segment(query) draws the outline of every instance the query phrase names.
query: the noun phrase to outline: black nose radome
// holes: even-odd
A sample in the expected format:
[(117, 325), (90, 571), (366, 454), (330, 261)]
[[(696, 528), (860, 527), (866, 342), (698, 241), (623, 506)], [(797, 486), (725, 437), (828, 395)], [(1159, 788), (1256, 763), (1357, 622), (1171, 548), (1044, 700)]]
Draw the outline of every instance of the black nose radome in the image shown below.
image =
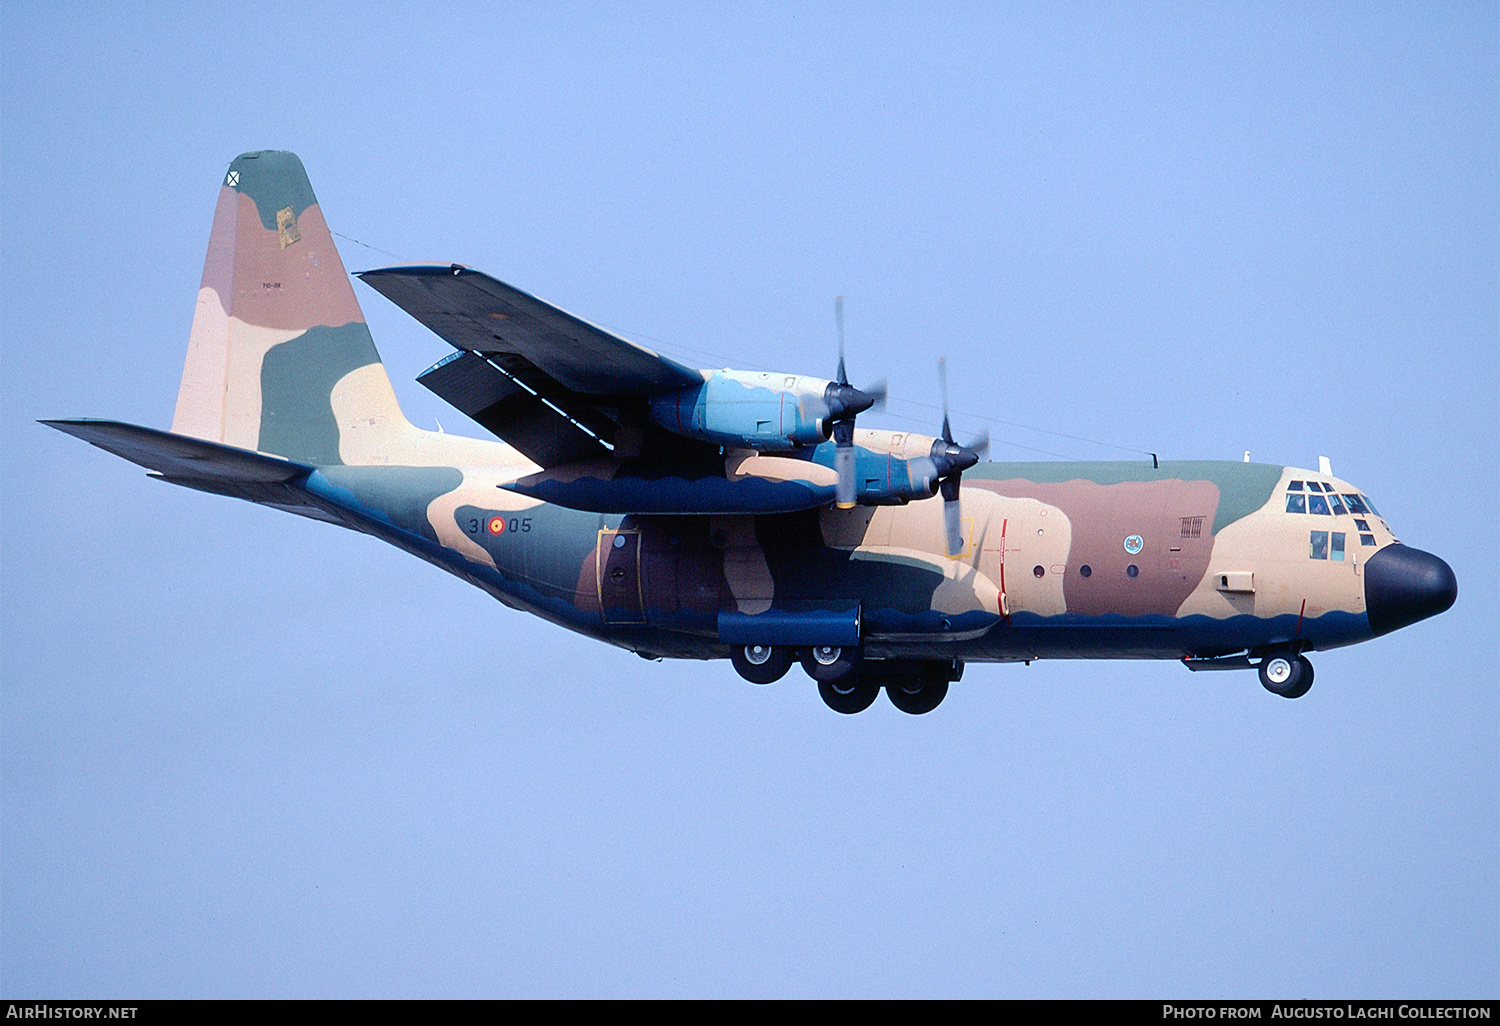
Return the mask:
[(1381, 549), (1365, 565), (1365, 593), (1368, 618), (1375, 635), (1382, 635), (1445, 611), (1454, 604), (1457, 594), (1457, 581), (1451, 567), (1439, 557), (1398, 543)]

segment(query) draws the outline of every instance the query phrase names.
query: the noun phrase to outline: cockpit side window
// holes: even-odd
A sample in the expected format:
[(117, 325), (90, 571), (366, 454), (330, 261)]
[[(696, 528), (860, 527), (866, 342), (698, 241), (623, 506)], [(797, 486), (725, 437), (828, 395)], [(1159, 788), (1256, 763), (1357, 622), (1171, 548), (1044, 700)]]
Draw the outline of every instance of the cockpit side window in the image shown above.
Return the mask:
[(1333, 493), (1329, 493), (1327, 499), (1336, 515), (1346, 515), (1346, 510), (1339, 496)]
[(1310, 536), (1310, 543), (1309, 558), (1319, 560), (1327, 560), (1329, 556), (1329, 531), (1311, 531)]
[(1345, 493), (1343, 498), (1351, 512), (1358, 514), (1367, 514), (1371, 512), (1369, 508), (1359, 495)]
[(1376, 516), (1382, 516), (1369, 499), (1368, 495), (1361, 495), (1360, 497), (1370, 513)]
[(1303, 482), (1299, 480), (1289, 482), (1287, 489), (1290, 492), (1299, 492), (1303, 491)]
[[(1306, 512), (1306, 496), (1298, 493), (1289, 492), (1286, 497), (1286, 512), (1291, 513), (1302, 513)], [(1300, 485), (1300, 481), (1295, 483)]]
[(1329, 506), (1324, 496), (1318, 494), (1308, 495), (1308, 512), (1320, 515), (1331, 515)]

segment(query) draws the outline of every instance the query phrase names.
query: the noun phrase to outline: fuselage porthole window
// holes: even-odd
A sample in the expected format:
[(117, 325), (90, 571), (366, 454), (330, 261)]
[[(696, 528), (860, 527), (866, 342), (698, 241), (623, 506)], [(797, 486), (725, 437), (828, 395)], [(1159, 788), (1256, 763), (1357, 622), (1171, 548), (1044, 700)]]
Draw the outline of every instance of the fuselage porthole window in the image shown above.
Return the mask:
[(1286, 497), (1286, 512), (1291, 513), (1306, 513), (1306, 496), (1302, 494), (1289, 492)]

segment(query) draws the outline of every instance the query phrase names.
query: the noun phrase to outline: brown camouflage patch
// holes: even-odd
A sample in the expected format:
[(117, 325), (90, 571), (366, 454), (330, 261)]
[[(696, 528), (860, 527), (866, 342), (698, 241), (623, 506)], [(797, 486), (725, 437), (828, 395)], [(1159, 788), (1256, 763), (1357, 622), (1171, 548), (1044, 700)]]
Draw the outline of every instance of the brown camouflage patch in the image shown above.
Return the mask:
[[(1173, 615), (1206, 573), (1212, 549), (1211, 525), (1218, 506), (1219, 488), (1207, 481), (1124, 482), (1105, 486), (1084, 479), (1051, 484), (1016, 480), (965, 482), (965, 487), (992, 491), (1003, 495), (1031, 497), (1062, 510), (1073, 526), (1071, 546), (1062, 571), (1067, 612), (1087, 615), (1116, 614), (1131, 616), (1152, 614)], [(1142, 547), (1134, 554), (1126, 550), (1126, 539), (1139, 536)], [(1137, 567), (1136, 577), (1129, 576), (1129, 566)]]

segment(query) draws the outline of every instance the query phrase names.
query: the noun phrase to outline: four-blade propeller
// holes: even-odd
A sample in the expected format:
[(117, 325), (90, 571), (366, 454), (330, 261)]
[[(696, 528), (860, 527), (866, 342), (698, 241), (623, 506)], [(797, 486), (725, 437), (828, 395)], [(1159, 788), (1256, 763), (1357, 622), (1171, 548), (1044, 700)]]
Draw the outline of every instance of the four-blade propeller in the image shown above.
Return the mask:
[(988, 453), (989, 441), (987, 428), (966, 446), (959, 446), (954, 441), (949, 420), (946, 366), (946, 358), (940, 358), (938, 363), (943, 413), (941, 442), (934, 444), (932, 458), (937, 470), (939, 489), (943, 500), (947, 555), (958, 555), (964, 549), (960, 503), (960, 493), (962, 472), (978, 463)]
[[(835, 468), (837, 473), (836, 504), (839, 509), (851, 509), (858, 503), (855, 470), (854, 432), (856, 415), (867, 410), (883, 408), (888, 393), (884, 378), (863, 390), (849, 386), (846, 368), (843, 317), (843, 296), (834, 298), (839, 353), (837, 379), (829, 384), (824, 396), (831, 436), (836, 443)], [(960, 498), (962, 473), (982, 460), (987, 454), (989, 446), (988, 430), (984, 430), (967, 445), (958, 445), (954, 440), (949, 419), (946, 358), (940, 358), (938, 363), (943, 415), (941, 439), (934, 442), (930, 455), (938, 490), (942, 495), (947, 554), (951, 556), (961, 553), (964, 547)]]

